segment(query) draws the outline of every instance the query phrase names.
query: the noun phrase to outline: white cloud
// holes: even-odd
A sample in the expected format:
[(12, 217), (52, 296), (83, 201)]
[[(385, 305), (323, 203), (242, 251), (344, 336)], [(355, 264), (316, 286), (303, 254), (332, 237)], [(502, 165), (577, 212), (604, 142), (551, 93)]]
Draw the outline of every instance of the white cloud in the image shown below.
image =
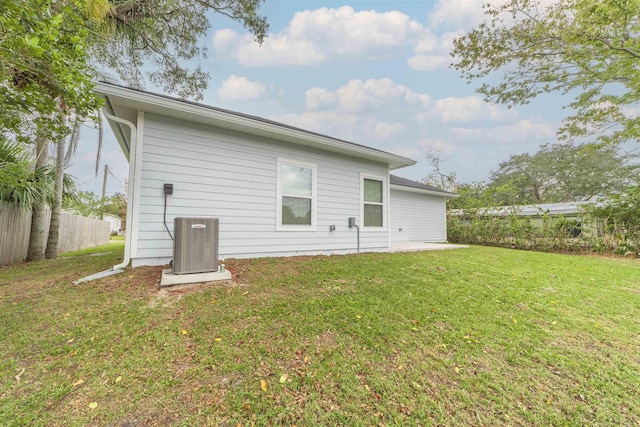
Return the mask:
[(213, 42), (214, 50), (222, 52), (225, 52), (231, 48), (237, 42), (238, 38), (238, 34), (234, 31), (230, 29), (223, 29), (215, 32), (213, 36)]
[(248, 66), (279, 66), (286, 65), (305, 66), (316, 65), (326, 61), (327, 57), (326, 53), (319, 49), (313, 42), (300, 38), (291, 37), (287, 35), (275, 34), (267, 38), (262, 46), (257, 45), (251, 36), (246, 35), (242, 37), (232, 53), (241, 65)]
[(229, 101), (255, 99), (265, 95), (266, 93), (266, 87), (264, 83), (260, 82), (251, 81), (242, 76), (230, 75), (227, 79), (223, 81), (221, 86), (217, 93), (220, 100), (224, 102)]
[(487, 142), (492, 143), (509, 144), (532, 141), (537, 141), (550, 142), (544, 140), (551, 139), (555, 140), (557, 127), (557, 124), (546, 122), (534, 122), (524, 119), (515, 123), (502, 126), (498, 126), (490, 128), (452, 128), (451, 132), (459, 138), (476, 143), (483, 143)]
[(448, 68), (452, 61), (450, 54), (453, 48), (453, 41), (483, 21), (484, 17), (482, 5), (486, 3), (486, 0), (438, 0), (433, 10), (429, 15), (429, 26), (414, 48), (414, 55), (407, 60), (409, 67), (415, 70), (429, 71)]
[(461, 29), (469, 29), (479, 24), (483, 19), (483, 5), (488, 2), (485, 0), (459, 0), (455, 1), (449, 0), (438, 0), (433, 10), (429, 15), (429, 23), (432, 28), (441, 27)]
[(269, 35), (261, 46), (257, 44), (251, 34), (245, 33), (241, 35), (229, 29), (215, 31), (213, 38), (214, 51), (227, 55), (245, 66), (312, 66), (335, 59), (352, 60), (378, 60), (401, 55), (413, 48), (413, 55), (406, 62), (414, 70), (446, 69), (452, 61), (449, 55), (454, 39), (478, 24), (484, 19), (482, 5), (484, 0), (439, 0), (429, 16), (429, 26), (425, 26), (404, 13), (397, 11), (381, 12), (371, 11), (356, 11), (350, 6), (335, 8), (322, 8), (297, 12), (282, 32)]
[(310, 89), (305, 92), (305, 104), (306, 108), (311, 109), (318, 109), (325, 106), (335, 104), (338, 99), (337, 93), (333, 92), (329, 92), (327, 89), (315, 87)]
[(374, 135), (380, 140), (384, 140), (398, 134), (403, 131), (405, 127), (402, 123), (398, 123), (378, 122), (375, 126), (373, 130)]
[(497, 105), (488, 103), (476, 96), (468, 96), (460, 98), (450, 97), (437, 100), (433, 109), (423, 114), (421, 118), (425, 119), (430, 117), (437, 118), (442, 122), (446, 123), (457, 122), (469, 122), (486, 121), (497, 122), (509, 120), (513, 120), (517, 115), (516, 111), (502, 108)]
[[(390, 147), (385, 147), (385, 151), (386, 151), (418, 161), (424, 158), (424, 151), (412, 145), (402, 145), (398, 144)], [(399, 173), (404, 176), (406, 169), (403, 168)], [(394, 172), (395, 175), (398, 172)]]
[(413, 56), (407, 60), (407, 64), (414, 70), (428, 71), (433, 70), (444, 69), (448, 68), (451, 61), (448, 55), (429, 55), (419, 54)]
[(425, 27), (405, 14), (395, 11), (381, 13), (374, 11), (354, 11), (353, 7), (344, 6), (337, 8), (323, 8), (299, 12), (295, 14), (283, 32), (270, 35), (260, 47), (250, 34), (239, 35), (228, 29), (217, 31), (213, 37), (214, 50), (219, 53), (231, 55), (244, 66), (262, 66), (295, 65), (302, 66), (315, 65), (333, 58), (377, 60), (398, 53), (398, 49), (409, 48), (417, 43), (425, 31)]
[(332, 111), (318, 111), (296, 114), (288, 114), (272, 117), (270, 119), (307, 130), (316, 132), (344, 140), (388, 150), (380, 143), (391, 138), (406, 130), (405, 124), (400, 123), (384, 122), (379, 120), (374, 116)]
[(400, 107), (414, 107), (423, 108), (430, 104), (430, 95), (415, 92), (403, 85), (397, 84), (390, 79), (385, 79), (351, 80), (333, 92), (323, 88), (312, 88), (305, 92), (305, 104), (308, 109), (317, 109), (329, 107), (337, 107), (342, 110), (350, 112), (371, 111), (384, 109), (388, 110)]
[(371, 130), (375, 127), (376, 121), (373, 117), (361, 116), (357, 114), (329, 111), (320, 111), (316, 112), (305, 112), (298, 114), (291, 113), (274, 117), (269, 117), (273, 120), (301, 128), (307, 130), (317, 132), (333, 137), (355, 142), (367, 143), (367, 140), (373, 136)]
[(407, 60), (408, 65), (415, 70), (426, 70), (447, 69), (452, 60), (450, 53), (453, 48), (453, 41), (463, 33), (461, 32), (448, 32), (436, 35), (430, 32), (426, 32), (424, 37), (418, 43), (414, 49), (415, 54)]
[[(478, 25), (487, 19), (485, 13), (487, 5), (495, 9), (509, 2), (507, 0), (438, 0), (434, 8), (429, 14), (429, 27), (433, 29), (440, 28), (462, 30), (470, 30)], [(530, 3), (536, 8), (538, 13), (544, 13), (548, 7), (563, 1), (561, 0), (536, 0)], [(505, 20), (511, 18), (505, 13), (503, 17)]]

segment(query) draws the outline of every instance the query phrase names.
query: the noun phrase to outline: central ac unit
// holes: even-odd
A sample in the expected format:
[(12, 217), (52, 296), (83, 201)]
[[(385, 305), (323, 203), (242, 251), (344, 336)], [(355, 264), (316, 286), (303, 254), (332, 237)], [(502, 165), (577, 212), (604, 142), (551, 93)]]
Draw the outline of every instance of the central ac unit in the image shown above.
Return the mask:
[(178, 274), (210, 272), (217, 271), (218, 267), (218, 236), (219, 222), (218, 218), (200, 218), (178, 217), (174, 219), (174, 234), (173, 273)]

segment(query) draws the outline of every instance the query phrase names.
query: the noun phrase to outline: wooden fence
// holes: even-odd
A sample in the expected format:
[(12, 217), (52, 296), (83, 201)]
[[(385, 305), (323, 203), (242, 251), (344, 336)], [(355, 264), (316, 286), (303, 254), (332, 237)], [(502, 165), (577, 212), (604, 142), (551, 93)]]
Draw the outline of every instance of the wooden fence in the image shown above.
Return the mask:
[[(0, 265), (5, 265), (26, 260), (31, 222), (31, 212), (14, 208), (5, 202), (0, 202)], [(59, 252), (62, 253), (107, 244), (109, 240), (110, 227), (108, 222), (97, 219), (84, 217), (63, 212), (61, 216), (59, 244)], [(45, 235), (48, 235), (48, 224)]]

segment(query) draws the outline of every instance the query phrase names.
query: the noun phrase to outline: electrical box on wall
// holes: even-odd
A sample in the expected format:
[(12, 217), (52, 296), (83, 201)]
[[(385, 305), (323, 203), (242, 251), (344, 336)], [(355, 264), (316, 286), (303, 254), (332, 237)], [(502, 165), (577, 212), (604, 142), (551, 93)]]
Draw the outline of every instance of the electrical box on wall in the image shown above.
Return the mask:
[(173, 274), (180, 274), (210, 272), (217, 271), (218, 267), (218, 242), (219, 218), (200, 218), (178, 217), (174, 219), (174, 235)]

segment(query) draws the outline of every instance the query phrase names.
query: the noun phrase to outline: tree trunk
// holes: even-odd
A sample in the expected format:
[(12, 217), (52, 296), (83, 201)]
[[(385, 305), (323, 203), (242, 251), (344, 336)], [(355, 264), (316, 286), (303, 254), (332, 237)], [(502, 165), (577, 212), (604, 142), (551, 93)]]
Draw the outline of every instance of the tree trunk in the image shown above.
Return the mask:
[[(45, 259), (45, 252), (46, 236), (45, 234), (47, 218), (46, 207), (46, 202), (43, 202), (41, 205), (32, 207), (32, 215), (27, 261), (39, 261)], [(41, 135), (36, 136), (36, 156), (35, 169), (46, 167), (48, 158), (48, 140)]]
[(60, 221), (63, 192), (63, 183), (65, 164), (65, 138), (61, 138), (57, 144), (56, 165), (54, 187), (54, 198), (51, 210), (51, 216), (49, 232), (45, 254), (47, 259), (52, 259), (58, 257), (58, 252)]

